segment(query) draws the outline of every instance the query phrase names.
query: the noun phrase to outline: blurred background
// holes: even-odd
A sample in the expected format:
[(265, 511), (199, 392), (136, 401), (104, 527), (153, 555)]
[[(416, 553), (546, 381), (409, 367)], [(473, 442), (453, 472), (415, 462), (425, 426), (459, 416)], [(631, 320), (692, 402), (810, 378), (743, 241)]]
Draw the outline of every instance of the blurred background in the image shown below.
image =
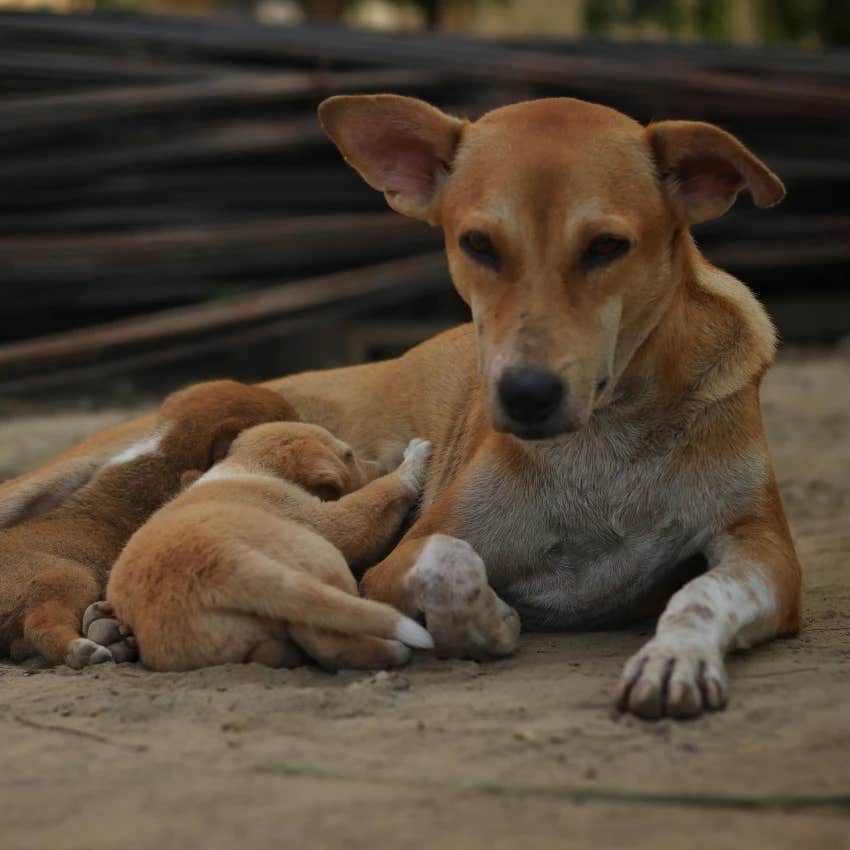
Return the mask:
[(394, 214), (344, 163), (320, 130), (314, 109), (326, 95), (345, 92), (391, 91), (417, 95), (470, 119), (504, 103), (541, 96), (574, 96), (609, 104), (642, 121), (679, 117), (717, 122), (751, 146), (787, 183), (789, 198), (777, 209), (758, 212), (744, 196), (730, 215), (699, 228), (697, 238), (709, 258), (754, 286), (789, 342), (832, 344), (850, 333), (850, 0), (153, 0), (0, 0), (0, 271), (4, 283), (0, 335), (0, 396), (7, 405), (23, 399), (98, 399), (167, 391), (173, 385), (220, 375), (249, 379), (394, 355), (468, 315), (449, 285), (438, 231)]

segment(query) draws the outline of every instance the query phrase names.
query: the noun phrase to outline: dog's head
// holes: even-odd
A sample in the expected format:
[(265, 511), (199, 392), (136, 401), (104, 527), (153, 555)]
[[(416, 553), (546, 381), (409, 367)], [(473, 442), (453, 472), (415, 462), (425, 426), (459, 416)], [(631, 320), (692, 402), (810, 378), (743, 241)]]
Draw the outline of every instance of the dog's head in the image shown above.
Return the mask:
[(613, 109), (567, 98), (531, 101), (497, 109), (473, 123), (458, 120), (421, 101), (393, 95), (331, 97), (319, 106), (320, 121), (349, 163), (401, 213), (443, 227), (451, 273), (458, 292), (470, 306), (476, 328), (479, 360), (493, 428), (525, 438), (547, 437), (577, 429), (587, 422), (595, 408), (609, 401), (618, 379), (673, 297), (690, 241), (682, 238), (689, 225), (722, 215), (746, 186), (759, 207), (774, 205), (785, 195), (781, 181), (736, 139), (713, 125), (694, 122), (659, 122), (646, 128)]
[(228, 457), (244, 468), (260, 470), (296, 483), (324, 500), (332, 500), (360, 488), (383, 472), (378, 464), (359, 457), (348, 444), (338, 439), (325, 429), (317, 425), (297, 423), (269, 423), (246, 430), (233, 442)]
[(240, 432), (261, 423), (298, 420), (296, 411), (282, 396), (264, 387), (252, 386), (229, 380), (221, 380), (196, 384), (167, 396), (160, 408), (159, 417), (164, 429), (161, 451), (174, 459), (176, 467), (200, 471), (207, 469), (227, 454), (232, 443)]

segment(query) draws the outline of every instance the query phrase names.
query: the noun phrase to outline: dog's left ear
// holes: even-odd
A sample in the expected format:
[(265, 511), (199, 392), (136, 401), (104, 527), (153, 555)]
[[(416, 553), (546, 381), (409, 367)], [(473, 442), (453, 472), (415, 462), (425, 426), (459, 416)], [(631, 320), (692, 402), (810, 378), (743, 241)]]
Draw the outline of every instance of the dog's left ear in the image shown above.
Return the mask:
[(667, 121), (650, 124), (645, 132), (660, 174), (679, 212), (689, 225), (719, 217), (731, 207), (741, 189), (748, 188), (757, 207), (770, 207), (780, 202), (785, 197), (785, 189), (780, 179), (761, 161), (732, 135), (711, 124), (686, 121)]
[(389, 205), (402, 214), (433, 223), (433, 203), (454, 156), (463, 122), (418, 99), (388, 94), (331, 97), (320, 104), (318, 112), (321, 124), (346, 159), (374, 189), (383, 192)]

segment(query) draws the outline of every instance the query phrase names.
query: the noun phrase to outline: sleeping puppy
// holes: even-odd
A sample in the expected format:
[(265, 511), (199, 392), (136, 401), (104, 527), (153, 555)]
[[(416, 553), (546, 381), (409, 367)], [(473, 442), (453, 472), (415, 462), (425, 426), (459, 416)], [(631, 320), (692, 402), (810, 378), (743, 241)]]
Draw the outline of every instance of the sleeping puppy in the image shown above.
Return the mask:
[(38, 655), (51, 666), (63, 662), (77, 668), (109, 660), (127, 660), (129, 648), (118, 634), (113, 635), (109, 649), (81, 636), (80, 626), (85, 608), (102, 596), (109, 569), (132, 533), (159, 507), (179, 490), (182, 475), (189, 469), (206, 469), (224, 455), (239, 431), (262, 422), (296, 418), (292, 407), (276, 392), (227, 380), (196, 385), (169, 396), (159, 410), (155, 431), (145, 439), (120, 449), (96, 474), (61, 505), (36, 518), (0, 531), (0, 657), (9, 655), (16, 661)]
[(430, 445), (422, 440), (412, 440), (398, 469), (381, 477), (379, 465), (358, 459), (350, 447), (317, 425), (278, 423), (255, 427), (238, 436), (225, 460), (206, 473), (185, 475), (186, 489), (133, 535), (111, 571), (106, 598), (118, 620), (134, 631), (143, 663), (158, 671), (178, 671), (231, 662), (257, 662), (270, 666), (292, 666), (304, 662), (302, 651), (327, 668), (379, 668), (400, 665), (410, 659), (410, 647), (431, 648), (433, 642), (425, 629), (387, 604), (360, 598), (349, 564), (381, 557), (394, 540), (407, 513), (422, 491)]

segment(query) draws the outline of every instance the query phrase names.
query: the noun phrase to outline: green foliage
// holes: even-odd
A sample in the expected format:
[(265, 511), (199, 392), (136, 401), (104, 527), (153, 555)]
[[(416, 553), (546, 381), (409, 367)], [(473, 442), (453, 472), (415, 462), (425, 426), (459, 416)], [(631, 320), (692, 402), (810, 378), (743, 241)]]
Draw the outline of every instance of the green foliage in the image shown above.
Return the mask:
[(141, 13), (144, 9), (144, 0), (93, 0), (93, 10), (97, 12), (136, 12)]
[(789, 43), (796, 43), (813, 38), (825, 45), (850, 45), (850, 0), (761, 0), (759, 11), (764, 34), (768, 40)]
[(409, 3), (421, 9), (427, 23), (430, 28), (435, 28), (439, 26), (444, 12), (449, 6), (469, 5), (487, 3), (485, 2), (503, 4), (511, 0), (390, 0), (398, 5)]
[[(677, 34), (684, 28), (689, 16), (689, 11), (681, 0), (588, 0), (585, 9), (585, 23), (589, 31), (596, 35), (602, 35), (617, 24), (638, 25), (649, 22), (657, 24), (670, 33)], [(715, 0), (721, 6), (725, 6), (724, 0)]]
[[(730, 3), (737, 0), (588, 0), (585, 10), (585, 23), (591, 34), (604, 35), (619, 24), (634, 25), (653, 23), (672, 35), (678, 35), (688, 27), (701, 37), (709, 39), (723, 39), (729, 36)], [(757, 14), (763, 38), (769, 42), (798, 44), (808, 40), (815, 40), (824, 45), (850, 45), (850, 0), (759, 0)]]

